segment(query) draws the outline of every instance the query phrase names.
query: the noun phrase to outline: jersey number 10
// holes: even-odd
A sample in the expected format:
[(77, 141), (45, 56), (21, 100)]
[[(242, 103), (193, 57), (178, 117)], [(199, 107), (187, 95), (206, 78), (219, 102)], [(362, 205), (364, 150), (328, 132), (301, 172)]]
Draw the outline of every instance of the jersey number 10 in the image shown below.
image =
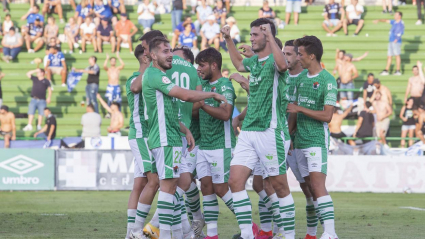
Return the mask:
[[(190, 78), (188, 74), (184, 72), (179, 75), (179, 71), (178, 73), (177, 71), (172, 74), (172, 79), (176, 85), (182, 88), (189, 90), (190, 84)], [(181, 102), (185, 102), (186, 101), (180, 100)]]

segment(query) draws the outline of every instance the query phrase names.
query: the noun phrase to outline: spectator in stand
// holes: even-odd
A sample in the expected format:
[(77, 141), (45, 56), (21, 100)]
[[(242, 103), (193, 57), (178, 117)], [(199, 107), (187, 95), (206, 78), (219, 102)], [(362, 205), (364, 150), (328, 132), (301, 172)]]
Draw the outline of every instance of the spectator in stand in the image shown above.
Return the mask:
[(206, 4), (206, 0), (201, 0), (201, 5), (196, 8), (197, 15), (197, 19), (194, 24), (197, 34), (199, 34), (201, 27), (208, 21), (207, 19), (213, 12), (211, 8), (211, 7)]
[(112, 22), (112, 25), (115, 26), (117, 19), (113, 14), (111, 9), (108, 4), (104, 4), (102, 0), (95, 0), (94, 8), (94, 12), (96, 16), (96, 17), (94, 20), (94, 21), (97, 27), (100, 24), (100, 20), (103, 19), (107, 19), (108, 22)]
[(43, 128), (34, 134), (34, 138), (42, 138), (46, 140), (46, 142), (43, 147), (44, 148), (48, 148), (52, 146), (53, 140), (56, 136), (57, 126), (57, 122), (50, 109), (46, 107), (44, 110), (44, 114), (46, 118), (44, 127)]
[(152, 2), (151, 4), (149, 0), (144, 0), (143, 3), (140, 3), (137, 10), (138, 18), (138, 23), (143, 26), (143, 33), (145, 33), (151, 30), (153, 25), (155, 21), (154, 12), (155, 14), (155, 7)]
[(179, 39), (179, 45), (188, 47), (192, 49), (198, 49), (197, 46), (197, 38), (195, 34), (193, 33), (191, 24), (190, 23), (186, 23), (184, 26), (185, 29), (183, 33), (180, 34)]
[(2, 25), (2, 31), (3, 35), (6, 35), (9, 31), (10, 28), (15, 26), (14, 25), (14, 24), (12, 20), (11, 21), (11, 16), (8, 12), (8, 14), (6, 14), (5, 19)]
[(117, 51), (119, 52), (121, 44), (122, 43), (126, 43), (129, 45), (129, 49), (131, 54), (133, 53), (132, 38), (137, 32), (138, 30), (136, 26), (129, 20), (127, 19), (127, 15), (123, 13), (122, 12), (120, 21), (116, 24), (115, 29), (117, 37)]
[(126, 12), (125, 5), (123, 0), (109, 0), (108, 3), (109, 6), (112, 10), (113, 14), (127, 13)]
[(55, 37), (50, 38), (50, 41), (46, 44), (46, 48), (45, 50), (46, 56), (50, 54), (50, 50), (52, 47), (56, 47), (58, 51), (58, 52), (62, 52), (61, 46), (61, 42), (57, 40), (57, 38)]
[(364, 83), (362, 89), (363, 87), (363, 94), (364, 108), (366, 108), (366, 102), (369, 101), (373, 94), (376, 89), (374, 85), (374, 82), (375, 78), (373, 73), (369, 73), (367, 79)]
[(62, 5), (61, 0), (45, 0), (44, 3), (44, 5), (42, 11), (42, 15), (44, 16), (47, 14), (54, 14), (52, 13), (58, 14), (60, 19), (60, 23), (62, 24), (64, 23)]
[(416, 110), (421, 104), (421, 100), (423, 93), (424, 89), (425, 79), (422, 69), (422, 63), (419, 61), (417, 61), (417, 65), (413, 66), (412, 73), (413, 71), (413, 76), (409, 78), (407, 88), (405, 93), (404, 102), (405, 103), (407, 103), (408, 96), (410, 95), (410, 98), (413, 99), (414, 103), (413, 105)]
[[(346, 53), (346, 51), (345, 50), (341, 50), (337, 48), (336, 50), (335, 61), (335, 67), (333, 71), (333, 74), (336, 75), (338, 67), (338, 66), (344, 62), (344, 57)], [(360, 61), (366, 57), (368, 57), (367, 56), (369, 52), (365, 52), (362, 56), (355, 58), (352, 59), (352, 62), (355, 62)]]
[(173, 0), (172, 3), (171, 17), (172, 21), (172, 29), (173, 33), (176, 28), (181, 22), (183, 11), (184, 10), (186, 9), (186, 0)]
[(153, 2), (155, 6), (156, 9), (155, 14), (161, 14), (170, 13), (171, 11), (171, 0), (153, 0)]
[(348, 26), (353, 24), (357, 26), (355, 31), (354, 36), (357, 36), (362, 28), (364, 24), (364, 20), (362, 19), (361, 18), (364, 11), (364, 7), (362, 5), (358, 4), (358, 0), (351, 0), (351, 4), (346, 7), (346, 19), (343, 20), (343, 27), (345, 35), (348, 35)]
[(383, 96), (379, 90), (375, 94), (375, 98), (372, 100), (373, 112), (371, 112), (376, 114), (376, 135), (381, 138), (379, 140), (382, 144), (386, 145), (386, 135), (388, 131), (390, 125), (390, 121), (389, 117), (392, 115), (393, 111), (391, 106), (383, 97)]
[(190, 0), (191, 5), (191, 9), (190, 13), (191, 15), (195, 15), (195, 12), (198, 2), (197, 0)]
[(201, 45), (201, 50), (203, 50), (209, 47), (209, 45), (214, 44), (215, 49), (219, 50), (220, 26), (216, 23), (215, 15), (211, 15), (207, 18), (208, 22), (202, 26), (201, 31), (200, 29), (200, 34), (202, 38)]
[(286, 5), (286, 10), (285, 22), (288, 26), (291, 16), (292, 11), (294, 14), (294, 24), (297, 25), (298, 25), (299, 19), (299, 15), (301, 12), (301, 4), (302, 4), (301, 0), (287, 0)]
[(97, 60), (96, 56), (92, 56), (88, 59), (89, 63), (89, 66), (85, 69), (77, 69), (73, 68), (72, 70), (76, 72), (88, 73), (86, 91), (86, 101), (87, 105), (92, 104), (96, 113), (100, 112), (98, 110), (98, 103), (96, 98), (98, 93), (99, 85), (100, 69), (98, 65), (96, 64)]
[(196, 30), (195, 26), (192, 22), (192, 18), (189, 16), (185, 16), (184, 20), (178, 25), (174, 31), (174, 34), (171, 43), (171, 47), (174, 48), (179, 40), (180, 35), (185, 31), (185, 27), (183, 26), (187, 23), (190, 24), (191, 28), (191, 30), (194, 34), (196, 37)]
[(1, 81), (4, 77), (6, 75), (4, 73), (0, 72), (0, 105), (1, 107), (3, 102), (2, 98), (2, 94)]
[(50, 16), (49, 18), (48, 16), (48, 24), (45, 26), (44, 31), (44, 36), (46, 43), (49, 43), (51, 38), (55, 38), (58, 44), (59, 43), (60, 43), (59, 39), (57, 39), (58, 33), (59, 33), (59, 29), (58, 25), (55, 24), (55, 18)]
[[(32, 128), (32, 123), (36, 109), (38, 109), (38, 119), (37, 130), (41, 130), (41, 123), (43, 115), (43, 111), (46, 107), (46, 105), (50, 103), (51, 99), (52, 91), (50, 81), (45, 78), (45, 71), (42, 69), (38, 69), (27, 72), (26, 76), (33, 82), (31, 93), (32, 98), (29, 105), (28, 114), (28, 124), (22, 129), (25, 131), (32, 131), (33, 127)], [(38, 76), (32, 76), (35, 72)], [(48, 95), (46, 99), (46, 92), (48, 92)]]
[(388, 48), (387, 57), (387, 63), (386, 68), (379, 74), (384, 76), (389, 75), (389, 71), (392, 61), (392, 57), (395, 56), (396, 60), (396, 70), (393, 75), (402, 75), (400, 70), (401, 64), (401, 58), (400, 56), (401, 52), (402, 38), (401, 38), (404, 33), (405, 26), (402, 20), (402, 12), (398, 11), (394, 14), (394, 20), (389, 20), (385, 19), (375, 20), (374, 23), (376, 24), (379, 22), (384, 22), (388, 23), (392, 25), (390, 32)]
[[(386, 13), (393, 14), (392, 7), (392, 0), (382, 0), (383, 13), (385, 14)], [(387, 4), (388, 5), (388, 9), (387, 6)], [(387, 3), (388, 1), (388, 4)]]
[(339, 78), (341, 82), (339, 88), (348, 90), (350, 91), (341, 91), (340, 94), (340, 98), (343, 100), (353, 100), (353, 91), (350, 90), (354, 89), (354, 79), (358, 77), (358, 73), (357, 69), (353, 63), (352, 62), (352, 57), (354, 57), (350, 54), (345, 54), (343, 63), (339, 65), (338, 64), (338, 68)]
[[(331, 122), (329, 124), (329, 129), (331, 137), (335, 138), (336, 139), (340, 139), (348, 136), (342, 131), (342, 123), (344, 119), (348, 116), (348, 114), (352, 112), (353, 104), (351, 104), (348, 108), (343, 111), (343, 113), (340, 113), (340, 109), (334, 106), (334, 110)], [(355, 143), (354, 142), (350, 140), (349, 143), (351, 145), (355, 145)]]
[[(42, 23), (39, 18), (36, 18), (34, 22), (35, 23), (31, 23), (27, 24), (27, 29), (29, 30), (23, 33), (24, 34), (23, 36), (25, 40), (27, 49), (28, 49), (28, 53), (32, 53), (36, 52), (44, 45), (43, 32), (43, 27)], [(33, 41), (36, 45), (34, 49), (31, 48), (31, 44)]]
[[(408, 98), (405, 104), (402, 108), (399, 115), (401, 120), (403, 121), (402, 126), (401, 139), (401, 147), (404, 148), (405, 146), (405, 139), (404, 139), (407, 135), (408, 132), (409, 138), (413, 138), (414, 136), (414, 132), (416, 128), (416, 125), (414, 117), (414, 99), (412, 98)], [(413, 145), (414, 141), (413, 139), (409, 139), (409, 147)]]
[(225, 67), (222, 71), (222, 76), (226, 78), (229, 78), (230, 74), (230, 70), (226, 68)]
[(378, 92), (382, 95), (381, 100), (388, 102), (391, 106), (393, 102), (392, 97), (390, 90), (386, 86), (382, 85), (379, 79), (374, 79), (373, 85), (374, 84), (376, 90), (374, 92), (371, 98), (370, 99), (371, 102), (373, 102), (376, 96), (377, 91)]
[(103, 107), (111, 116), (110, 126), (107, 127), (109, 137), (117, 137), (121, 136), (121, 132), (120, 131), (121, 129), (124, 125), (124, 118), (122, 113), (120, 110), (120, 104), (116, 102), (113, 102), (110, 107), (102, 98), (99, 93), (98, 95), (97, 93), (97, 97)]
[(81, 121), (81, 125), (83, 126), (81, 138), (84, 139), (88, 137), (100, 137), (101, 135), (101, 124), (102, 120), (100, 115), (96, 112), (95, 111), (94, 107), (92, 104), (88, 104), (86, 108), (86, 113), (82, 116)]
[[(369, 137), (373, 137), (373, 135), (375, 124), (375, 118), (370, 109), (371, 109), (372, 104), (370, 102), (366, 102), (366, 108), (362, 111), (360, 113), (358, 117), (358, 120), (352, 137), (364, 138)], [(364, 144), (365, 143), (369, 142), (371, 140), (362, 140)]]
[[(241, 41), (240, 38), (240, 31), (236, 24), (236, 22), (235, 18), (231, 16), (232, 17), (227, 18), (226, 21), (227, 24), (230, 28), (230, 36), (236, 46)], [(228, 49), (226, 43), (221, 34), (220, 36), (220, 45), (227, 53)]]
[(5, 105), (0, 106), (0, 122), (1, 126), (0, 131), (0, 137), (4, 138), (4, 148), (10, 148), (10, 141), (12, 140), (16, 140), (16, 133), (15, 116), (13, 112), (9, 112), (9, 108)]
[(91, 4), (89, 4), (89, 0), (81, 0), (81, 2), (76, 8), (76, 9), (74, 17), (75, 18), (77, 19), (77, 24), (80, 25), (84, 22), (86, 17), (90, 15), (93, 11), (93, 8)]
[(9, 30), (8, 34), (5, 35), (2, 40), (3, 52), (4, 56), (1, 58), (7, 63), (11, 60), (12, 60), (16, 59), (20, 51), (23, 44), (23, 42), (22, 38), (20, 34), (15, 32), (15, 28), (11, 27)]
[(67, 74), (67, 67), (66, 63), (65, 58), (62, 52), (58, 51), (58, 48), (55, 46), (51, 47), (50, 48), (50, 54), (48, 55), (48, 59), (46, 64), (45, 67), (46, 73), (46, 77), (51, 83), (52, 75), (55, 74), (61, 75), (62, 85), (62, 87), (66, 87), (66, 83), (65, 85)]
[(102, 19), (100, 24), (97, 29), (97, 48), (99, 53), (101, 53), (103, 52), (102, 47), (102, 43), (105, 42), (109, 42), (111, 45), (111, 52), (114, 53), (115, 51), (116, 40), (115, 38), (113, 29), (111, 25), (106, 19)]
[(226, 15), (227, 17), (227, 12), (226, 8), (223, 7), (223, 1), (221, 0), (216, 0), (216, 5), (213, 10), (213, 12), (217, 20), (217, 23), (222, 25), (223, 26), (225, 25)]
[(87, 16), (85, 19), (85, 22), (80, 26), (80, 30), (81, 42), (82, 52), (86, 52), (86, 42), (91, 42), (94, 48), (95, 53), (97, 50), (96, 37), (95, 39), (96, 31), (96, 26), (93, 22), (92, 24), (92, 20), (91, 16)]
[(334, 33), (337, 32), (342, 26), (342, 21), (339, 19), (345, 19), (345, 13), (343, 8), (339, 3), (335, 3), (335, 0), (329, 0), (329, 4), (325, 5), (323, 15), (325, 19), (323, 23), (322, 22), (322, 27), (324, 28), (327, 33), (327, 36), (338, 36)]
[[(27, 20), (27, 24), (31, 24), (34, 23), (36, 18), (38, 18), (43, 25), (44, 23), (44, 16), (39, 13), (40, 11), (40, 7), (37, 5), (33, 5), (26, 14), (21, 17), (21, 20)], [(25, 25), (21, 27), (21, 32), (23, 33), (27, 31), (28, 31), (28, 25)]]
[[(74, 18), (69, 18), (68, 22), (69, 22), (65, 27), (64, 32), (66, 36), (69, 48), (69, 54), (72, 54), (75, 46), (76, 49), (77, 48), (79, 47), (78, 40), (81, 38), (79, 34), (80, 30), (80, 27), (77, 23), (76, 25)], [(79, 4), (77, 7), (80, 6)]]
[(418, 0), (417, 5), (416, 3), (417, 11), (417, 19), (418, 19), (416, 23), (414, 24), (418, 25), (422, 25), (422, 16), (421, 9), (423, 5), (425, 11), (425, 0)]
[(269, 4), (267, 0), (264, 0), (263, 2), (263, 6), (259, 11), (259, 18), (267, 18), (273, 21), (275, 25), (276, 29), (279, 25), (279, 28), (283, 29), (284, 25), (283, 24), (279, 18), (276, 18), (276, 15), (273, 9), (269, 7)]

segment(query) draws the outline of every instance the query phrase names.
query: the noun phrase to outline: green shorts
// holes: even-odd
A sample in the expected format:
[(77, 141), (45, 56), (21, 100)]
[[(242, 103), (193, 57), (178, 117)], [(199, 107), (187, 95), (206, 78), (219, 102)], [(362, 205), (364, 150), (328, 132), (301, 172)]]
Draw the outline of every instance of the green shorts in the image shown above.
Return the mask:
[(133, 139), (129, 140), (129, 144), (133, 154), (134, 158), (134, 178), (141, 177), (146, 177), (146, 173), (151, 172), (156, 173), (156, 169), (155, 162), (149, 149), (147, 143), (147, 138), (135, 138), (137, 139)]

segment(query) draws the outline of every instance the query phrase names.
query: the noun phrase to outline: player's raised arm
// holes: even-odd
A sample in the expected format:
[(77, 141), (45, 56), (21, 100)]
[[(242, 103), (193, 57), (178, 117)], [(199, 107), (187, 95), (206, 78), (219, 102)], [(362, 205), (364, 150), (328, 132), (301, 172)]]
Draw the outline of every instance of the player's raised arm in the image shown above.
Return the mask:
[(279, 72), (283, 72), (287, 70), (287, 66), (285, 58), (281, 48), (280, 48), (276, 42), (275, 38), (272, 33), (270, 24), (265, 24), (261, 26), (261, 29), (266, 36), (268, 42), (269, 42), (276, 66)]
[(221, 30), (222, 35), (226, 42), (229, 52), (230, 57), (233, 64), (236, 69), (240, 72), (246, 72), (246, 70), (242, 62), (243, 60), (243, 58), (239, 53), (230, 35), (230, 27), (227, 25), (225, 25)]

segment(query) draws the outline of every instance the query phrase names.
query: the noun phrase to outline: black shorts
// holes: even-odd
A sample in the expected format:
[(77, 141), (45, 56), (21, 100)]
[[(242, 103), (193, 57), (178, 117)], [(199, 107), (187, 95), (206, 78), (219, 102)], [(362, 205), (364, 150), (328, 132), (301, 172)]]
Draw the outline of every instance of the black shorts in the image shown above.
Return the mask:
[(421, 105), (422, 104), (421, 99), (421, 97), (411, 97), (414, 101), (413, 107), (414, 109), (418, 109)]
[(351, 23), (348, 24), (351, 25), (356, 25), (356, 26), (360, 23), (358, 22), (362, 19), (353, 19)]
[(347, 135), (345, 133), (341, 132), (337, 133), (331, 133), (331, 137), (338, 139), (345, 137), (347, 137)]

